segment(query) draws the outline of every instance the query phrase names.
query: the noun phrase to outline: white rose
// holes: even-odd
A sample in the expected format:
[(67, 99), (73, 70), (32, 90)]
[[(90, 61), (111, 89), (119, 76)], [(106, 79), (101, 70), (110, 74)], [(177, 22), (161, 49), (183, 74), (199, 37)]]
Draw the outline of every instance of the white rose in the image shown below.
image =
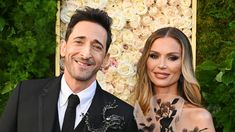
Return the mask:
[(66, 1), (65, 0), (65, 5), (69, 8), (77, 8), (83, 6), (83, 2), (79, 1), (70, 0)]
[(132, 44), (134, 48), (135, 48), (138, 53), (135, 54), (138, 54), (134, 56), (140, 57), (139, 56), (138, 52), (139, 54), (138, 50), (144, 47), (145, 42), (143, 42), (145, 41), (139, 38), (136, 38), (133, 44)]
[(104, 90), (108, 91), (109, 93), (114, 94), (115, 91), (113, 85), (110, 83), (106, 83)]
[(159, 26), (163, 25), (168, 24), (168, 17), (164, 15), (160, 14), (157, 14), (154, 18), (155, 21), (160, 24)]
[(143, 26), (149, 26), (150, 24), (153, 20), (150, 16), (143, 16), (142, 21)]
[(108, 83), (112, 82), (114, 78), (116, 75), (116, 68), (114, 67), (109, 67), (108, 71), (105, 73), (105, 75), (104, 82)]
[(186, 7), (190, 7), (191, 5), (191, 1), (193, 0), (180, 0), (180, 6)]
[(152, 33), (150, 29), (148, 28), (150, 27), (145, 27), (141, 29), (143, 30), (142, 31), (141, 36), (145, 38), (149, 37), (151, 34)]
[(145, 3), (147, 7), (149, 7), (153, 5), (154, 4), (154, 0), (145, 0)]
[(60, 16), (62, 22), (65, 23), (69, 23), (72, 15), (73, 15), (76, 9), (77, 8), (71, 8), (65, 7), (63, 8), (62, 8)]
[(187, 17), (183, 17), (185, 16), (181, 17), (181, 21), (185, 22), (183, 23), (185, 24), (183, 24), (178, 28), (183, 28), (181, 29), (186, 28), (191, 29), (192, 27), (192, 19)]
[(118, 97), (125, 101), (128, 101), (129, 97), (130, 99), (130, 94), (131, 94), (129, 90), (128, 89), (124, 89), (124, 90), (120, 95), (119, 93)]
[(129, 23), (132, 28), (138, 28), (139, 27), (141, 23), (140, 24), (141, 18), (139, 15), (133, 15), (130, 19), (130, 23)]
[(121, 30), (118, 30), (112, 29), (112, 40), (113, 44), (115, 42), (121, 42), (122, 41), (122, 37), (120, 31)]
[(159, 11), (158, 8), (154, 6), (155, 7), (151, 7), (148, 12), (149, 12), (149, 15), (153, 16), (157, 15)]
[(123, 9), (132, 7), (133, 6), (133, 2), (132, 2), (128, 0), (123, 0), (121, 4), (119, 5), (121, 5)]
[(134, 32), (132, 33), (138, 36), (141, 35), (143, 27), (141, 25), (137, 28), (134, 28), (132, 31)]
[(157, 27), (161, 24), (157, 22), (159, 21), (153, 21), (149, 24), (149, 28), (151, 32), (155, 32), (158, 28)]
[(107, 5), (108, 1), (109, 0), (84, 0), (84, 3), (88, 6), (93, 8), (97, 8), (102, 9)]
[(132, 30), (126, 29), (125, 28), (122, 32), (122, 37), (123, 43), (130, 44), (134, 41), (134, 34), (130, 31)]
[(133, 7), (125, 7), (127, 8), (123, 8), (123, 13), (124, 15), (126, 20), (129, 21), (132, 19), (133, 19), (133, 16), (134, 18), (136, 14), (137, 14), (135, 10), (134, 11)]
[(97, 80), (100, 82), (104, 82), (105, 78), (105, 74), (101, 71), (98, 71), (97, 74)]
[(192, 16), (192, 12), (193, 14), (192, 9), (193, 8), (185, 8), (181, 10), (183, 16), (186, 17), (191, 18)]
[(193, 30), (189, 29), (186, 28), (181, 31), (184, 32), (185, 35), (190, 39), (192, 36), (192, 31)]
[[(126, 62), (127, 62), (132, 66), (130, 66), (135, 73), (135, 69), (134, 65), (137, 64), (138, 61), (141, 55), (138, 51), (135, 50), (133, 51), (128, 50), (130, 51), (123, 53), (123, 54), (120, 59), (120, 61), (121, 59), (123, 63)], [(132, 73), (129, 75), (134, 75)]]
[(147, 10), (148, 12), (148, 7), (143, 3), (145, 2), (137, 2), (136, 4), (135, 2), (134, 8), (137, 13), (137, 14), (142, 15), (146, 14)]
[(112, 27), (114, 29), (119, 30), (123, 29), (124, 25), (125, 27), (126, 22), (125, 18), (122, 12), (121, 11), (117, 11), (117, 12), (110, 15), (111, 16), (113, 20)]
[(121, 61), (123, 62), (120, 62), (118, 66), (117, 71), (121, 76), (127, 76), (125, 77), (133, 76), (134, 72), (134, 68), (133, 65), (128, 62)]
[(178, 15), (179, 15), (179, 11), (178, 8), (177, 8), (174, 6), (167, 6), (167, 8), (164, 8), (162, 11), (165, 16), (169, 18), (168, 19), (172, 17), (174, 17)]
[(178, 6), (180, 3), (180, 1), (178, 0), (169, 0), (168, 4), (169, 2), (169, 5), (174, 6)]
[(156, 3), (157, 7), (165, 7), (167, 4), (167, 0), (157, 0)]
[(171, 18), (170, 19), (170, 25), (174, 27), (179, 27), (177, 28), (182, 27), (182, 24), (183, 26), (185, 22), (181, 20), (183, 19), (180, 17), (173, 17)]
[(111, 43), (108, 53), (109, 51), (110, 57), (117, 57), (121, 55), (121, 49), (118, 45), (112, 44)]
[(115, 86), (114, 90), (115, 92), (120, 94), (121, 92), (122, 94), (125, 88), (125, 85), (121, 82), (117, 82), (116, 84), (115, 82)]
[[(130, 88), (133, 88), (135, 86), (136, 82), (137, 81), (135, 76), (131, 76), (133, 77), (128, 77), (126, 80), (126, 84), (130, 86)], [(134, 89), (129, 89), (131, 91)]]

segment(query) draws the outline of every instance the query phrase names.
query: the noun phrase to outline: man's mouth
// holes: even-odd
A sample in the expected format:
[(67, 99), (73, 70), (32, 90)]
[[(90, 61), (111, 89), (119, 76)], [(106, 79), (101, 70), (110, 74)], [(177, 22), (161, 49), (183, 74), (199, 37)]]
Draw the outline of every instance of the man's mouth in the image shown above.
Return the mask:
[(90, 61), (86, 61), (88, 60), (84, 61), (83, 61), (79, 59), (74, 59), (75, 62), (82, 66), (91, 66), (93, 63)]

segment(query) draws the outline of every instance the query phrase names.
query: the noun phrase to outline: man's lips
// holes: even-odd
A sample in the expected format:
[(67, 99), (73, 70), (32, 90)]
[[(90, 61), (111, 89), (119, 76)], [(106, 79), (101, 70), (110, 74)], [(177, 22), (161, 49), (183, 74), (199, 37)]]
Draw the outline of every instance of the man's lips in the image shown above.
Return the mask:
[(79, 59), (74, 59), (75, 62), (82, 66), (90, 66), (94, 64), (94, 63), (88, 60), (87, 61), (83, 61)]

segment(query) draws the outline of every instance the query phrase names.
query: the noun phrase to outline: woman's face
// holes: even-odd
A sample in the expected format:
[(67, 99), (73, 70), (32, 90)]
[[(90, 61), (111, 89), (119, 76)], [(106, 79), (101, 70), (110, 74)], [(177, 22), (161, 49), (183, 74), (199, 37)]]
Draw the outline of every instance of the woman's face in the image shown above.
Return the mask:
[(182, 50), (180, 44), (174, 39), (170, 37), (166, 37), (162, 38), (159, 38), (154, 41), (150, 51), (149, 56), (147, 60), (147, 73), (150, 79), (154, 85), (155, 89), (162, 88), (169, 88), (173, 87), (177, 89), (177, 86), (178, 82), (181, 72), (182, 58), (181, 53), (182, 55)]

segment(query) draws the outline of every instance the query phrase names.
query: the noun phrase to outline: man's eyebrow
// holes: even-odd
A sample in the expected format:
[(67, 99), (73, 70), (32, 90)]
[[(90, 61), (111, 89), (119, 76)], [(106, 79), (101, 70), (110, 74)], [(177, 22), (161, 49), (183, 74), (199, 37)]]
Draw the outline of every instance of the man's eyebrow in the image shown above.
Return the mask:
[(73, 39), (85, 39), (87, 37), (83, 36), (78, 36)]
[[(92, 43), (96, 43), (100, 45), (103, 49), (104, 47), (104, 45), (98, 40), (96, 39), (92, 41)], [(85, 39), (87, 37), (83, 36), (78, 36), (73, 39)]]

